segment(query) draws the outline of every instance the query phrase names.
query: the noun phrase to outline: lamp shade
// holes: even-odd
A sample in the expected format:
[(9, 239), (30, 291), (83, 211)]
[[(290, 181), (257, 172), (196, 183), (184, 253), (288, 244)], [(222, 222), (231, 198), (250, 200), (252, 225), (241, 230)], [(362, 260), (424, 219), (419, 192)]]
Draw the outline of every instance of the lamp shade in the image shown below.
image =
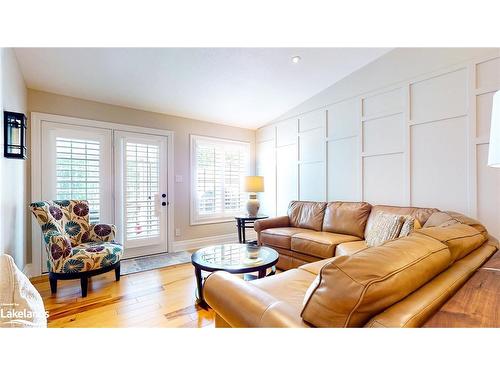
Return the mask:
[(497, 91), (493, 97), (492, 114), (491, 118), (490, 139), (489, 147), (488, 164), (491, 167), (495, 167), (500, 168), (500, 91)]
[(252, 192), (254, 193), (259, 192), (263, 192), (264, 190), (264, 178), (261, 176), (246, 176), (244, 179), (244, 191), (247, 192)]

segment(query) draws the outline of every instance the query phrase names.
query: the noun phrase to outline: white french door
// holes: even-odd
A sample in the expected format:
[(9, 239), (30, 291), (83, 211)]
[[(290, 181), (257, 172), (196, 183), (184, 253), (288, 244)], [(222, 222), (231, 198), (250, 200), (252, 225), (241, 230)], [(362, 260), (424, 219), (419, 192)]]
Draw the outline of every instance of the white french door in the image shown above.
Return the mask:
[(142, 134), (131, 132), (116, 131), (114, 136), (115, 148), (115, 211), (116, 223), (118, 227), (119, 239), (124, 245), (126, 250), (125, 257), (134, 257), (167, 252), (167, 208), (168, 204), (167, 187), (167, 137), (163, 136)]
[[(47, 121), (43, 121), (40, 127), (41, 147), (41, 200), (85, 199), (89, 201), (91, 222), (112, 223), (117, 225), (117, 241), (125, 245), (124, 258), (128, 258), (168, 252), (168, 225), (167, 158), (168, 136), (162, 136)], [(41, 251), (41, 272), (47, 272), (47, 259), (45, 251)]]
[[(51, 122), (44, 122), (42, 128), (42, 156), (41, 165), (42, 171), (41, 200), (85, 199), (89, 201), (90, 215), (90, 222), (113, 223), (114, 218), (113, 207), (112, 150), (112, 131), (107, 129), (98, 129)], [(45, 251), (42, 251), (42, 271), (47, 273), (47, 256)]]

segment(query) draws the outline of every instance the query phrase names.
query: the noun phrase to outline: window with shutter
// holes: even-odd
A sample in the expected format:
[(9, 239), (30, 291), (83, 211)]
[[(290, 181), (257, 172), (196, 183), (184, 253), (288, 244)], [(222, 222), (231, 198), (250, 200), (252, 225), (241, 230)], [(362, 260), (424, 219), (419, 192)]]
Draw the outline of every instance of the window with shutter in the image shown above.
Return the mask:
[(89, 214), (91, 223), (99, 222), (100, 214), (100, 143), (97, 141), (56, 137), (56, 200), (66, 200), (73, 199), (86, 200), (89, 202), (90, 212)]
[(243, 177), (248, 174), (249, 154), (249, 143), (198, 136), (191, 136), (192, 205), (191, 216), (191, 224), (198, 224), (212, 222), (225, 221), (244, 210), (245, 198), (242, 188)]
[(159, 146), (150, 144), (144, 144), (133, 142), (126, 142), (125, 153), (125, 207), (126, 239), (127, 241), (135, 239), (160, 237), (160, 218), (158, 214), (156, 205), (158, 201), (159, 187), (159, 165), (160, 161)]

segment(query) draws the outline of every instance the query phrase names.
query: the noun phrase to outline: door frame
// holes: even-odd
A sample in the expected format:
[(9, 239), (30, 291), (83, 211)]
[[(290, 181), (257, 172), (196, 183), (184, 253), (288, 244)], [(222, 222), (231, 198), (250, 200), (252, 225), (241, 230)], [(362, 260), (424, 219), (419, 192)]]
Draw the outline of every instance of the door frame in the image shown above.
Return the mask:
[[(142, 134), (158, 135), (167, 137), (167, 249), (168, 253), (173, 251), (174, 225), (174, 208), (175, 210), (174, 193), (174, 132), (170, 130), (153, 128), (101, 121), (58, 115), (36, 112), (32, 112), (30, 121), (31, 141), (31, 202), (40, 201), (42, 197), (42, 137), (41, 139), (43, 122), (49, 122), (113, 130), (131, 132)], [(41, 245), (42, 237), (39, 225), (32, 219), (31, 232), (32, 258), (32, 265), (31, 276), (37, 276), (42, 274), (41, 256), (43, 250)], [(112, 180), (115, 181), (115, 172), (114, 165), (112, 165)], [(111, 152), (114, 154), (114, 142), (113, 140)], [(31, 217), (30, 213), (27, 214)]]
[[(144, 248), (148, 247), (157, 248), (159, 243), (151, 243), (151, 239), (136, 239), (132, 241), (138, 244), (134, 246), (126, 241), (126, 220), (121, 220), (116, 217), (125, 216), (126, 210), (124, 206), (116, 205), (116, 203), (125, 203), (126, 190), (124, 182), (126, 174), (126, 167), (125, 162), (126, 156), (126, 140), (131, 139), (132, 142), (144, 142), (150, 144), (159, 144), (160, 151), (163, 147), (168, 148), (168, 140), (165, 136), (161, 136), (141, 133), (142, 134), (120, 131), (114, 133), (114, 174), (115, 179), (114, 183), (115, 187), (114, 192), (118, 197), (115, 194), (115, 206), (114, 210), (115, 214), (115, 222), (119, 232), (123, 233), (122, 243), (130, 255), (124, 254), (124, 259), (128, 259), (138, 257), (165, 253), (165, 251), (147, 250)], [(160, 219), (160, 227), (163, 230), (160, 233), (160, 249), (164, 244), (168, 252), (168, 204), (166, 207), (157, 207), (162, 211), (167, 209), (166, 213), (161, 213), (164, 217)], [(159, 174), (159, 194), (166, 192), (168, 195), (168, 176)], [(168, 149), (167, 155), (159, 155), (159, 170), (163, 168), (168, 169)], [(158, 206), (160, 206), (162, 200), (169, 201), (158, 196)], [(117, 186), (121, 181), (122, 187)], [(152, 141), (149, 137), (155, 137)]]

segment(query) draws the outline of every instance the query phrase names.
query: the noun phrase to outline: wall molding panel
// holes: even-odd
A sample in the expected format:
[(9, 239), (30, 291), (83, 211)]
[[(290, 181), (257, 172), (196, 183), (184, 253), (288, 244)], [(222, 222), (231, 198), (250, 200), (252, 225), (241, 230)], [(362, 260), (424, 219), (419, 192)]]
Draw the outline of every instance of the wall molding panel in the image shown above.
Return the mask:
[(453, 210), (475, 217), (484, 222), (493, 235), (500, 236), (500, 171), (487, 166), (490, 119), (493, 93), (500, 89), (500, 53), (468, 61), (435, 71), (355, 97), (348, 98), (296, 117), (260, 128), (257, 137), (258, 144), (275, 131), (276, 169), (276, 191), (269, 193), (277, 196), (276, 214), (284, 214), (290, 198), (321, 201), (343, 200), (352, 201), (365, 200), (375, 204), (411, 205)]

